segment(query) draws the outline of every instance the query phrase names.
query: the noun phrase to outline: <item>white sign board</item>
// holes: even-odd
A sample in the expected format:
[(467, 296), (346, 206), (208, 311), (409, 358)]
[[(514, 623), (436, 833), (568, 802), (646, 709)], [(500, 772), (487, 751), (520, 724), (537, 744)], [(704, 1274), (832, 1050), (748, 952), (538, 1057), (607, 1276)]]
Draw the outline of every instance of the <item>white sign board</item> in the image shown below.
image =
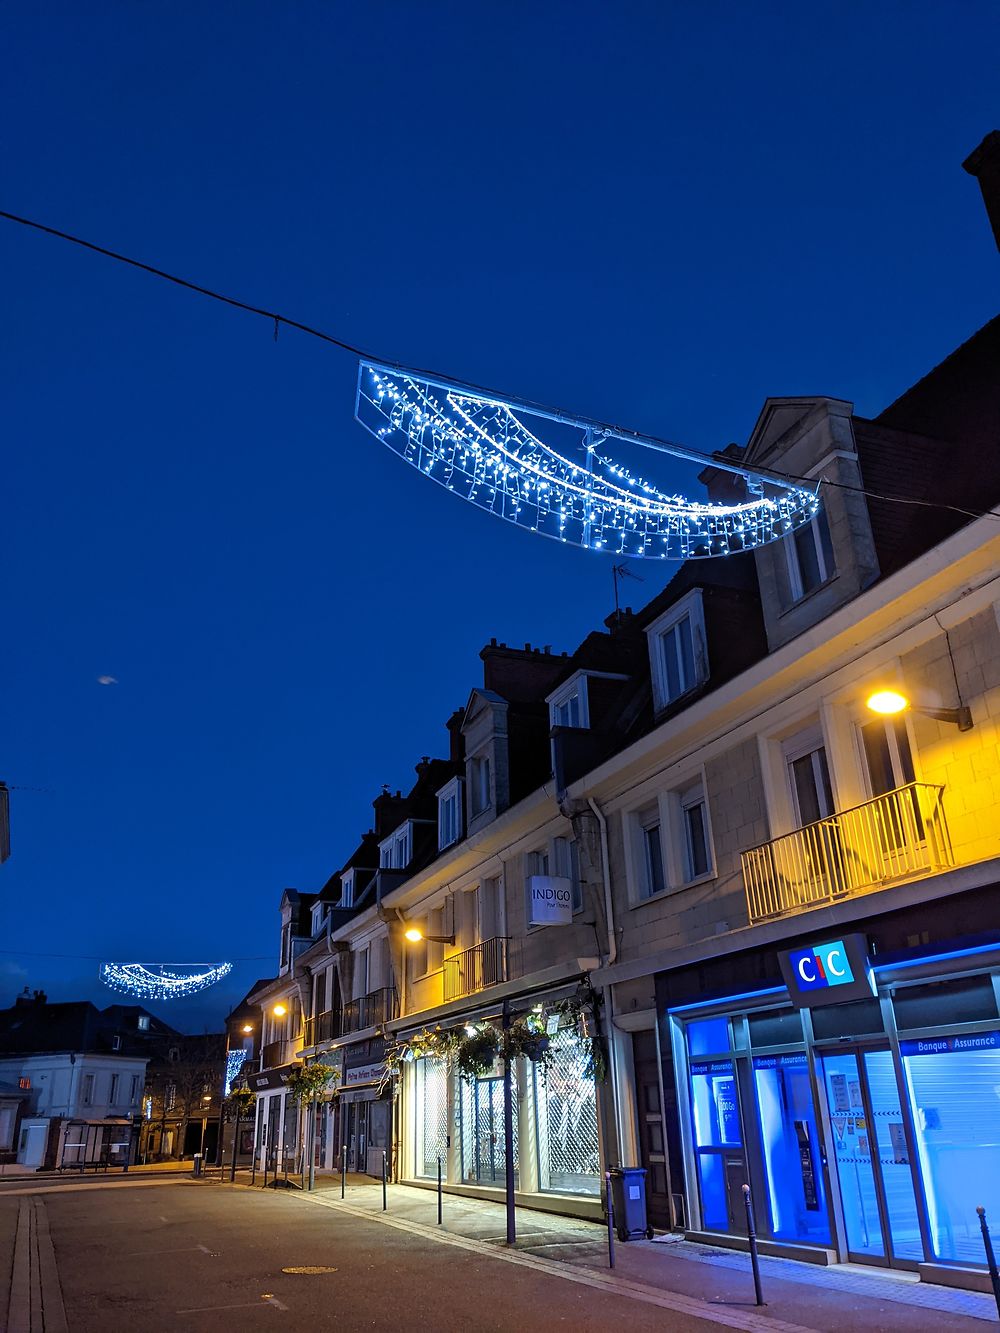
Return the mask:
[(366, 1084), (380, 1081), (385, 1073), (385, 1062), (353, 1067), (345, 1070), (343, 1085), (349, 1087), (361, 1084)]
[(528, 925), (534, 926), (571, 923), (573, 910), (572, 901), (572, 884), (569, 878), (564, 877), (535, 875), (528, 877)]

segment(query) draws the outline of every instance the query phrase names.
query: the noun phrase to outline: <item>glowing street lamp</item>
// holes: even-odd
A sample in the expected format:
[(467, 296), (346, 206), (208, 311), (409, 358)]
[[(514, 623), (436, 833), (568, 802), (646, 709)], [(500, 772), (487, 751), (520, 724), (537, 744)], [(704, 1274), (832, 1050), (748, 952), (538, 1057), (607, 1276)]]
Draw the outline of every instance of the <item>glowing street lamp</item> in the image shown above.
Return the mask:
[(955, 708), (935, 708), (912, 704), (906, 696), (895, 690), (886, 689), (873, 692), (866, 700), (866, 706), (870, 711), (883, 716), (897, 716), (909, 710), (920, 713), (936, 720), (956, 725), (960, 731), (966, 731), (974, 727), (970, 709), (966, 705)]
[(452, 946), (455, 944), (455, 935), (425, 935), (423, 931), (416, 927), (410, 927), (404, 933), (404, 938), (411, 943), (419, 943), (425, 941), (446, 944)]
[(287, 1014), (287, 1008), (284, 1003), (278, 1002), (273, 1007), (272, 1012), (276, 1017), (281, 1018)]

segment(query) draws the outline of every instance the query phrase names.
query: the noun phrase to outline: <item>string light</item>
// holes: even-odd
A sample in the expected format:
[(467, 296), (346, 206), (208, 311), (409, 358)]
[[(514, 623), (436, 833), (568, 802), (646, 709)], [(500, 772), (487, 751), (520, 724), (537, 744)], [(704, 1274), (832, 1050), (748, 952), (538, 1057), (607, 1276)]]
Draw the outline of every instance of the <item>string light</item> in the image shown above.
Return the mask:
[(241, 1048), (228, 1050), (227, 1059), (227, 1067), (224, 1092), (224, 1096), (228, 1097), (234, 1082), (239, 1075), (245, 1063), (249, 1057), (249, 1052)]
[(101, 963), (100, 978), (103, 983), (113, 989), (138, 998), (152, 1000), (165, 1000), (181, 998), (200, 992), (219, 981), (232, 970), (232, 963), (224, 962), (209, 966), (202, 964), (155, 964), (150, 966), (140, 963)]
[[(364, 360), (360, 364), (356, 415), (359, 423), (410, 464), (466, 500), (518, 526), (571, 544), (633, 557), (683, 560), (726, 555), (768, 543), (812, 521), (820, 503), (814, 490), (773, 481), (721, 461), (714, 465), (741, 478), (745, 500), (730, 504), (705, 502), (663, 492), (602, 451), (605, 441), (630, 437), (540, 411), (503, 402)], [(523, 423), (522, 415), (574, 425), (584, 433), (575, 450), (575, 458), (544, 442)], [(633, 440), (678, 458), (692, 458), (681, 448)]]

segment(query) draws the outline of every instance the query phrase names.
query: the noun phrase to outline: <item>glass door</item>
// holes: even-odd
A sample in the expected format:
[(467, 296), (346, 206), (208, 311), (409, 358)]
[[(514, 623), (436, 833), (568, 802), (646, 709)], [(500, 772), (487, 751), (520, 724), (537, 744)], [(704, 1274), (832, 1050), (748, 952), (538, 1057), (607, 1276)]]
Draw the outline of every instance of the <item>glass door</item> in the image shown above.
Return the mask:
[(853, 1260), (908, 1268), (923, 1258), (913, 1181), (903, 1119), (890, 1050), (868, 1049), (823, 1054), (822, 1064), (849, 1256)]

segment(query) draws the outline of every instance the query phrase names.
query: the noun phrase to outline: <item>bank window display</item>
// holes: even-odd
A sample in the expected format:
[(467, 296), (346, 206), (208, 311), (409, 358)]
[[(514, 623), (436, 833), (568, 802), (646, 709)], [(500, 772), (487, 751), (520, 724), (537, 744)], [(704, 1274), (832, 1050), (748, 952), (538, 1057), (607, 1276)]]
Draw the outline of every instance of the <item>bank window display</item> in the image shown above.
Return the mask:
[(438, 1156), (445, 1170), (447, 1161), (448, 1125), (448, 1075), (445, 1063), (424, 1058), (414, 1062), (413, 1067), (415, 1142), (415, 1176), (436, 1179)]
[(734, 1062), (730, 1059), (692, 1060), (690, 1068), (693, 1131), (704, 1227), (713, 1230), (729, 1230), (736, 1217), (735, 1198), (746, 1179), (745, 1157), (743, 1152), (738, 1093)]
[(985, 1206), (987, 1218), (1000, 1219), (1000, 1031), (993, 1031), (900, 1041), (900, 1049), (913, 1122), (928, 1219), (933, 1256), (940, 1261), (982, 1265), (983, 1251), (976, 1206)]
[(830, 1232), (820, 1144), (810, 1084), (807, 1056), (802, 1052), (753, 1057), (753, 1079), (766, 1180), (770, 1233), (774, 1239), (806, 1244), (829, 1244)]
[(593, 1078), (586, 1075), (588, 1051), (573, 1029), (556, 1032), (551, 1039), (552, 1064), (546, 1069), (532, 1064), (540, 1191), (600, 1195), (601, 1169), (598, 1130), (596, 1090)]

